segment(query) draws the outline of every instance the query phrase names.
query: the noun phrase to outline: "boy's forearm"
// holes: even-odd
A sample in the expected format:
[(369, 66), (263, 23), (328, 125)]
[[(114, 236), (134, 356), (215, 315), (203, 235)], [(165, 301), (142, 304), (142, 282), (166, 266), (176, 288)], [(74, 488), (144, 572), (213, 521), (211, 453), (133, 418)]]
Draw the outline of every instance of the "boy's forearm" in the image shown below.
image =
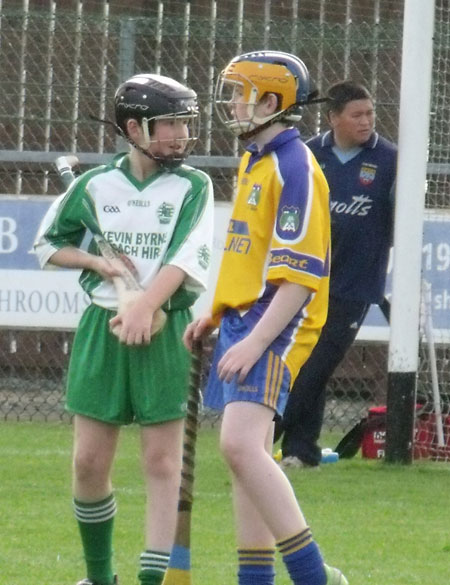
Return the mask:
[(145, 290), (144, 295), (144, 299), (149, 309), (154, 311), (161, 307), (176, 291), (184, 281), (186, 277), (186, 273), (179, 267), (172, 265), (164, 265), (160, 270), (149, 286)]
[(279, 287), (268, 307), (261, 319), (249, 335), (259, 343), (268, 346), (285, 328), (294, 316), (305, 303), (312, 290), (304, 286), (286, 281), (283, 281)]
[(75, 247), (67, 246), (56, 251), (50, 258), (48, 262), (56, 266), (74, 269), (94, 269), (96, 257), (95, 256)]

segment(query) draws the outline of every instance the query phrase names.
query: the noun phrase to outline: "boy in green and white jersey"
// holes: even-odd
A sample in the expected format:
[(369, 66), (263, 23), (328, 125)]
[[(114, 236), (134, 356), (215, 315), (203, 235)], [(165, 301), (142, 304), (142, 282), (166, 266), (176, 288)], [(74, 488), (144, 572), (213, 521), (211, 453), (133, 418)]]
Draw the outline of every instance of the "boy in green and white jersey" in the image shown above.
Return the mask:
[[(191, 318), (191, 306), (207, 285), (212, 242), (213, 216), (213, 195), (211, 181), (206, 174), (182, 163), (197, 138), (198, 106), (195, 92), (172, 79), (160, 75), (142, 74), (134, 76), (119, 87), (115, 96), (116, 129), (131, 145), (129, 153), (118, 155), (111, 164), (90, 170), (74, 181), (66, 193), (55, 201), (42, 222), (35, 244), (40, 263), (82, 269), (80, 283), (92, 301), (83, 314), (75, 337), (69, 366), (66, 408), (74, 414), (74, 504), (86, 560), (87, 576), (80, 584), (111, 585), (116, 582), (112, 559), (112, 533), (116, 504), (111, 482), (111, 471), (121, 425), (136, 422), (141, 426), (142, 461), (148, 491), (145, 550), (141, 555), (139, 577), (142, 585), (159, 585), (163, 578), (174, 536), (181, 465), (182, 435), (190, 358), (180, 339)], [(105, 239), (133, 263), (143, 290), (132, 304), (118, 313), (118, 298), (112, 279), (118, 272), (100, 253), (94, 237), (85, 251), (79, 248), (87, 232)], [(167, 314), (167, 322), (159, 334), (151, 338), (152, 319), (161, 307)]]

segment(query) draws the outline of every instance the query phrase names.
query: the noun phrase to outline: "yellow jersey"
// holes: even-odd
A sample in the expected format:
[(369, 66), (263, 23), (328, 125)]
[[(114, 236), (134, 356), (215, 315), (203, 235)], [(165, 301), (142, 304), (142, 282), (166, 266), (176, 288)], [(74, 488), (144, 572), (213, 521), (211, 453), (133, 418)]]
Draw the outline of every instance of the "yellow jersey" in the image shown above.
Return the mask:
[[(281, 280), (307, 286), (312, 292), (307, 301), (280, 337), (280, 341), (285, 349), (281, 354), (292, 375), (296, 373), (316, 342), (327, 316), (330, 262), (330, 221), (328, 184), (313, 154), (301, 140), (298, 130), (291, 128), (280, 133), (260, 151), (251, 145), (241, 160), (238, 177), (238, 191), (229, 223), (224, 251), (213, 302), (212, 315), (217, 325), (226, 309), (232, 308), (247, 316), (247, 322), (257, 322), (272, 299)], [(299, 345), (304, 346), (304, 358), (298, 355)]]

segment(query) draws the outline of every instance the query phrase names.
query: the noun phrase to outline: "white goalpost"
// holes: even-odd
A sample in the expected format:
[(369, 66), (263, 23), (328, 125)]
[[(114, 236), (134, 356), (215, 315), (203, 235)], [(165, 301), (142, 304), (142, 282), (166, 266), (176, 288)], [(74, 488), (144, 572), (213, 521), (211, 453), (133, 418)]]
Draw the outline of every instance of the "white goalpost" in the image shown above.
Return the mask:
[(388, 412), (386, 460), (393, 462), (408, 462), (417, 457), (450, 462), (450, 133), (450, 5), (447, 0), (405, 0), (399, 135), (399, 155), (394, 252), (394, 261), (388, 384)]
[(398, 173), (396, 195), (393, 280), (388, 376), (386, 444), (386, 462), (412, 462), (417, 369), (418, 370), (419, 327), (423, 220), (424, 215), (428, 144), (434, 20), (434, 1), (405, 0), (404, 17), (400, 105)]

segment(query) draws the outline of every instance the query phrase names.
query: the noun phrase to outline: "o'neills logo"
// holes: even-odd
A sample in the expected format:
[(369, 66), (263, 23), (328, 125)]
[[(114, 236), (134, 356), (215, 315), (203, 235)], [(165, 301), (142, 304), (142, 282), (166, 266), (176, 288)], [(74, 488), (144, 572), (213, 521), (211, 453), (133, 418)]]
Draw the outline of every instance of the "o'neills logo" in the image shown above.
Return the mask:
[(248, 385), (240, 385), (238, 386), (238, 390), (239, 392), (254, 393), (258, 393), (259, 390), (258, 386)]
[(129, 200), (127, 203), (128, 206), (139, 207), (149, 207), (151, 204), (151, 202), (147, 200)]

